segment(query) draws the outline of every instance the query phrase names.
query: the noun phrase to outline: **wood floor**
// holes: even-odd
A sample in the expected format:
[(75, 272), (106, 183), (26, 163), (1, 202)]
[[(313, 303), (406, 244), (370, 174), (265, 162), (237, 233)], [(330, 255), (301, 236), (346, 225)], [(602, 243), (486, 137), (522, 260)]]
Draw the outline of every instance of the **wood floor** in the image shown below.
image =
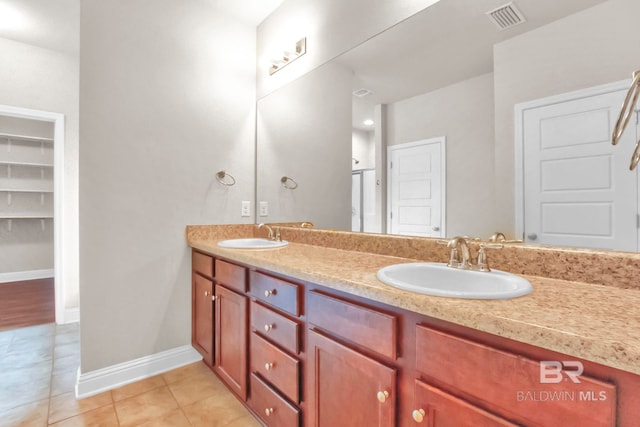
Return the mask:
[(0, 283), (0, 331), (23, 327), (55, 322), (55, 303), (54, 280), (53, 278), (17, 282)]

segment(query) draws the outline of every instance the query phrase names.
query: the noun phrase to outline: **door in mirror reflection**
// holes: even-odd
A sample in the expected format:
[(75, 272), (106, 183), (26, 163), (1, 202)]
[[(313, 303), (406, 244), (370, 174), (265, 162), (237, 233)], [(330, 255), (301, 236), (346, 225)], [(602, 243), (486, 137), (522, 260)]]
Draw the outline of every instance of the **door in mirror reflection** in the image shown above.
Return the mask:
[(626, 90), (604, 86), (584, 90), (541, 101), (542, 105), (523, 110), (524, 190), (524, 235), (527, 242), (549, 245), (582, 247), (631, 251), (638, 251), (638, 174), (628, 169), (628, 152), (637, 138), (635, 129), (631, 127), (618, 146), (611, 146), (611, 132)]
[(389, 195), (389, 232), (393, 234), (409, 235), (431, 237), (440, 237), (444, 236), (445, 205), (444, 200), (445, 184), (444, 137), (436, 138), (388, 147)]

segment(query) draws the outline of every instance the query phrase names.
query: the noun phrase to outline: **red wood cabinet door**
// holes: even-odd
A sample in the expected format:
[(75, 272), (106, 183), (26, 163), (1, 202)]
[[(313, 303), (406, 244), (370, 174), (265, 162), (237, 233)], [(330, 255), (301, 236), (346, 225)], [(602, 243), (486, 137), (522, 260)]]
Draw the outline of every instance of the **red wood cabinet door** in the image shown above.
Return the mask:
[(421, 424), (425, 427), (517, 427), (517, 424), (512, 423), (445, 392), (420, 381), (415, 380), (415, 409), (413, 410), (412, 417), (417, 424)]
[(197, 274), (193, 274), (192, 301), (192, 342), (195, 348), (201, 353), (206, 364), (210, 366), (213, 364), (213, 303), (212, 299), (213, 293), (213, 285), (212, 281)]
[(242, 400), (246, 400), (247, 390), (247, 345), (248, 323), (248, 298), (229, 290), (222, 286), (216, 284), (215, 289), (216, 296), (215, 335), (215, 370), (232, 391), (236, 393)]
[(321, 335), (313, 331), (308, 331), (309, 369), (308, 373), (310, 400), (309, 425), (315, 427), (335, 427), (339, 426), (360, 427), (395, 427), (396, 399), (396, 370), (388, 367), (347, 347)]

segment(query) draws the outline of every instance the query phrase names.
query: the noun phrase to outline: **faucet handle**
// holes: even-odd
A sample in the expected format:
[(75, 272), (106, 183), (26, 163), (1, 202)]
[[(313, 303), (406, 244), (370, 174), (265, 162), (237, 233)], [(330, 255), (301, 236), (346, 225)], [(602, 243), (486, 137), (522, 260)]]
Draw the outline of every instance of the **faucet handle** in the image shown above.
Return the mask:
[(499, 243), (484, 243), (479, 245), (477, 260), (477, 264), (478, 270), (486, 272), (490, 272), (491, 270), (488, 263), (488, 260), (485, 249), (500, 249), (504, 247), (504, 245)]

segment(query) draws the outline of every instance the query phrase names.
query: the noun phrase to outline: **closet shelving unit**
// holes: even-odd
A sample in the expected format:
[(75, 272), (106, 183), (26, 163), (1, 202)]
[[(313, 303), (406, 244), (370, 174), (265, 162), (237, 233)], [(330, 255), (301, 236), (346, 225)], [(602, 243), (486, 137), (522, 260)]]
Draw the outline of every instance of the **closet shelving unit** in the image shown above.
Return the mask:
[(40, 226), (44, 232), (48, 222), (53, 220), (53, 139), (4, 133), (0, 133), (0, 220), (7, 220), (7, 230), (11, 232), (14, 221), (33, 223), (35, 219), (40, 221)]

